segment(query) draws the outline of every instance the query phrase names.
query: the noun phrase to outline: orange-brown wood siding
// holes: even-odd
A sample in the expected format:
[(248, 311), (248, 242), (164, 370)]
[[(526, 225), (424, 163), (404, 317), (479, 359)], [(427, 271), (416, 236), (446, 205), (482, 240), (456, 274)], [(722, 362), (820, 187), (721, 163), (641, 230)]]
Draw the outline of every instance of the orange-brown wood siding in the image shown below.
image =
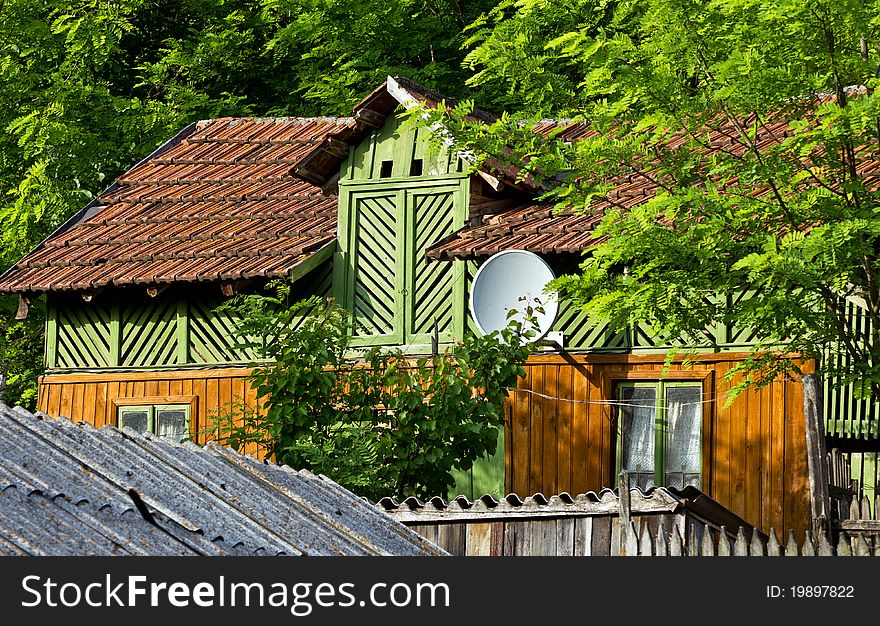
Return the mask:
[[(47, 375), (40, 379), (38, 409), (52, 416), (64, 416), (76, 421), (83, 421), (99, 427), (106, 424), (117, 425), (117, 407), (127, 402), (145, 398), (164, 398), (171, 402), (182, 399), (194, 398), (190, 421), (190, 432), (198, 443), (205, 443), (207, 431), (214, 425), (216, 416), (225, 413), (232, 404), (244, 402), (252, 406), (257, 402), (255, 393), (246, 380), (250, 370), (243, 368), (84, 374), (69, 374)], [(257, 448), (249, 448), (245, 452), (254, 453)]]
[(511, 393), (509, 430), (506, 440), (506, 490), (524, 496), (538, 492), (553, 494), (565, 491), (574, 494), (616, 486), (615, 411), (603, 402), (613, 398), (615, 383), (626, 380), (701, 380), (708, 403), (704, 405), (702, 447), (702, 490), (748, 522), (767, 531), (774, 527), (778, 534), (793, 527), (800, 538), (809, 526), (809, 495), (801, 382), (796, 379), (778, 380), (760, 390), (750, 390), (740, 395), (730, 406), (725, 406), (725, 393), (732, 385), (723, 378), (744, 354), (723, 353), (691, 356), (700, 362), (686, 366), (675, 361), (663, 375), (665, 354), (619, 355), (534, 355), (526, 366), (526, 376), (519, 381), (520, 391)]
[[(613, 410), (601, 401), (612, 399), (616, 382), (626, 380), (654, 380), (662, 377), (664, 354), (650, 355), (539, 355), (531, 358), (517, 387), (528, 391), (512, 393), (509, 411), (510, 421), (506, 436), (506, 490), (524, 496), (538, 492), (553, 494), (565, 491), (575, 494), (615, 486), (616, 456)], [(765, 532), (774, 527), (779, 534), (793, 527), (800, 538), (809, 526), (809, 496), (801, 383), (797, 380), (779, 380), (760, 390), (743, 393), (730, 407), (724, 406), (724, 392), (731, 386), (723, 377), (742, 355), (728, 354), (699, 355), (699, 363), (688, 367), (673, 362), (664, 379), (702, 381), (708, 399), (703, 415), (702, 463), (702, 491)], [(127, 399), (150, 397), (196, 397), (190, 428), (200, 443), (222, 405), (232, 402), (255, 403), (255, 393), (246, 382), (247, 368), (92, 374), (45, 375), (40, 381), (39, 409), (53, 416), (65, 416), (97, 425), (116, 424), (116, 407)]]

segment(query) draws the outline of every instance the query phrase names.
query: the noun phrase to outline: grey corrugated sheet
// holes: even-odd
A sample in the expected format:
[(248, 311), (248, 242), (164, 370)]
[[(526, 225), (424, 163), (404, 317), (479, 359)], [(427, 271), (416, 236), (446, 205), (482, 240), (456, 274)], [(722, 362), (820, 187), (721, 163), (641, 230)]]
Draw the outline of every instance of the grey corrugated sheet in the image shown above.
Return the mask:
[[(620, 504), (616, 491), (605, 489), (597, 493), (589, 492), (573, 496), (566, 492), (548, 497), (538, 493), (523, 499), (514, 493), (499, 501), (489, 494), (473, 501), (461, 495), (450, 501), (437, 497), (424, 501), (411, 497), (401, 501), (387, 497), (380, 500), (377, 505), (400, 521), (413, 522), (428, 520), (444, 520), (521, 517), (545, 517), (565, 515), (606, 515), (618, 512)], [(673, 490), (661, 487), (656, 487), (644, 492), (638, 488), (630, 489), (631, 510), (635, 513), (673, 513), (684, 505), (682, 498)]]
[(177, 444), (107, 426), (99, 429), (64, 419), (46, 419), (0, 404), (0, 554), (77, 555), (143, 554), (148, 555), (210, 554), (215, 555), (436, 555), (444, 552), (361, 498), (324, 477), (258, 461), (213, 444), (203, 448), (191, 443)]
[[(548, 497), (538, 493), (523, 499), (513, 493), (500, 501), (488, 494), (472, 501), (462, 495), (448, 502), (439, 497), (424, 501), (411, 497), (401, 501), (386, 497), (378, 501), (378, 506), (405, 524), (456, 521), (469, 521), (571, 516), (617, 515), (620, 503), (617, 490), (604, 489), (599, 492), (589, 492), (573, 496), (566, 492)], [(635, 515), (658, 513), (682, 513), (688, 511), (706, 521), (735, 530), (741, 526), (749, 529), (753, 527), (693, 486), (682, 489), (667, 487), (653, 487), (644, 491), (638, 488), (630, 488), (630, 510)]]

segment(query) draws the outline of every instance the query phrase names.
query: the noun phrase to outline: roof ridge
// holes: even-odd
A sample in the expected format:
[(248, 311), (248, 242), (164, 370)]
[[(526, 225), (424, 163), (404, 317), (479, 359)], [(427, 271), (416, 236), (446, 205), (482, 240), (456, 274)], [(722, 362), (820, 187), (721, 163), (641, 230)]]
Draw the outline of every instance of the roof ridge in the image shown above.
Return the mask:
[(196, 122), (198, 128), (201, 128), (208, 124), (217, 122), (238, 123), (250, 122), (265, 123), (290, 122), (301, 124), (316, 122), (325, 122), (348, 123), (355, 119), (351, 116), (245, 116), (230, 116), (224, 117), (202, 119)]

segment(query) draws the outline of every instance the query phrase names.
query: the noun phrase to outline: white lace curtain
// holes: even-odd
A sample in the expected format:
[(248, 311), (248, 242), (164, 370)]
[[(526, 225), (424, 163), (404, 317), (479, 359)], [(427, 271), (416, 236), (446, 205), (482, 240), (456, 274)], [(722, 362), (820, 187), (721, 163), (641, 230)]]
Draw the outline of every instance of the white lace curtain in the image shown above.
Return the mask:
[(699, 486), (699, 478), (701, 466), (700, 457), (701, 400), (702, 390), (700, 386), (674, 386), (666, 388), (666, 448), (665, 463), (666, 485), (681, 488), (687, 485)]
[(631, 487), (636, 486), (646, 489), (655, 484), (655, 433), (656, 411), (656, 389), (652, 387), (627, 387), (622, 390), (621, 423), (622, 438), (621, 455), (621, 467), (629, 472), (629, 482)]
[[(665, 434), (664, 459), (665, 475), (664, 485), (681, 488), (687, 485), (699, 486), (701, 465), (700, 456), (701, 400), (702, 388), (698, 385), (666, 386), (665, 391)], [(620, 395), (621, 405), (621, 467), (629, 472), (630, 486), (638, 486), (645, 490), (655, 484), (656, 407), (657, 387), (624, 387)]]

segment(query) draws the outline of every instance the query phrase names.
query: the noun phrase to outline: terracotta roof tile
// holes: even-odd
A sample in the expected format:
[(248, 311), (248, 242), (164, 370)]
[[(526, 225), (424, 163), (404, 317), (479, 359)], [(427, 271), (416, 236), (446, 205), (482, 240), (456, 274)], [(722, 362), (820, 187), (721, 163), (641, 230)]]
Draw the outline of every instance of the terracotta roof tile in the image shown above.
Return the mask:
[(335, 237), (337, 199), (290, 174), (297, 162), (329, 134), (352, 124), (349, 118), (301, 118), (247, 119), (227, 118), (198, 122), (188, 135), (119, 177), (116, 185), (96, 200), (102, 206), (96, 213), (50, 238), (11, 269), (0, 284), (0, 291), (40, 291), (89, 289), (107, 285), (158, 284), (174, 282), (281, 276)]
[(600, 219), (598, 215), (576, 215), (571, 212), (557, 213), (551, 204), (531, 202), (482, 216), (477, 224), (470, 225), (456, 232), (452, 237), (427, 249), (428, 257), (439, 259), (451, 259), (489, 256), (506, 249), (523, 249), (544, 253), (573, 253), (582, 251), (597, 241), (591, 232)]
[[(660, 189), (652, 163), (647, 163), (644, 172), (634, 172), (609, 179), (612, 189), (605, 197), (595, 198), (589, 215), (576, 215), (570, 211), (559, 214), (551, 205), (532, 202), (479, 217), (472, 223), (427, 250), (428, 257), (438, 259), (451, 259), (488, 256), (505, 249), (518, 248), (547, 253), (569, 253), (582, 251), (599, 241), (592, 232), (606, 209), (611, 206), (627, 209), (643, 203)], [(733, 123), (719, 118), (717, 124), (708, 124), (704, 130), (707, 148), (703, 151), (707, 158), (722, 151), (742, 153), (748, 149), (742, 143)], [(533, 127), (535, 131), (542, 134), (556, 132), (558, 137), (568, 141), (577, 141), (595, 134), (586, 124), (552, 120), (544, 120)], [(784, 116), (778, 118), (762, 123), (755, 142), (760, 150), (765, 150), (779, 142), (790, 132)], [(857, 169), (860, 175), (872, 174), (880, 169), (880, 161), (871, 155), (858, 161)], [(687, 138), (683, 136), (670, 137), (665, 146), (670, 149), (682, 146)], [(766, 189), (755, 188), (744, 191), (756, 196), (766, 193)], [(515, 175), (516, 167), (501, 168), (501, 174)], [(754, 119), (739, 121), (746, 127), (754, 128)]]
[[(116, 185), (96, 200), (100, 209), (67, 230), (54, 235), (7, 272), (0, 283), (0, 292), (84, 289), (98, 286), (281, 276), (335, 237), (337, 198), (323, 195), (318, 187), (293, 176), (297, 163), (318, 153), (331, 136), (349, 142), (368, 131), (349, 118), (286, 118), (270, 119), (224, 118), (198, 122), (190, 132), (121, 176)], [(607, 206), (630, 208), (653, 196), (658, 186), (646, 172), (616, 177), (612, 191), (597, 201), (590, 216), (556, 212), (551, 205), (534, 201), (473, 218), (470, 224), (427, 250), (429, 258), (448, 259), (487, 256), (508, 248), (522, 248), (547, 253), (577, 253), (598, 242), (593, 231)], [(537, 132), (576, 142), (595, 133), (587, 124), (547, 119), (534, 127)], [(738, 149), (732, 129), (721, 125), (706, 132), (715, 150)], [(403, 78), (396, 84), (414, 98), (432, 104), (443, 97)], [(757, 142), (765, 148), (786, 135), (785, 123), (769, 122), (761, 130)], [(358, 107), (375, 106), (388, 114), (395, 105), (382, 87), (366, 98)], [(858, 165), (861, 174), (877, 174), (880, 162), (868, 158)], [(490, 122), (494, 117), (478, 110), (474, 118)], [(685, 139), (671, 138), (668, 146), (675, 147)], [(515, 175), (515, 166), (500, 172)], [(337, 155), (326, 163), (337, 163)]]

